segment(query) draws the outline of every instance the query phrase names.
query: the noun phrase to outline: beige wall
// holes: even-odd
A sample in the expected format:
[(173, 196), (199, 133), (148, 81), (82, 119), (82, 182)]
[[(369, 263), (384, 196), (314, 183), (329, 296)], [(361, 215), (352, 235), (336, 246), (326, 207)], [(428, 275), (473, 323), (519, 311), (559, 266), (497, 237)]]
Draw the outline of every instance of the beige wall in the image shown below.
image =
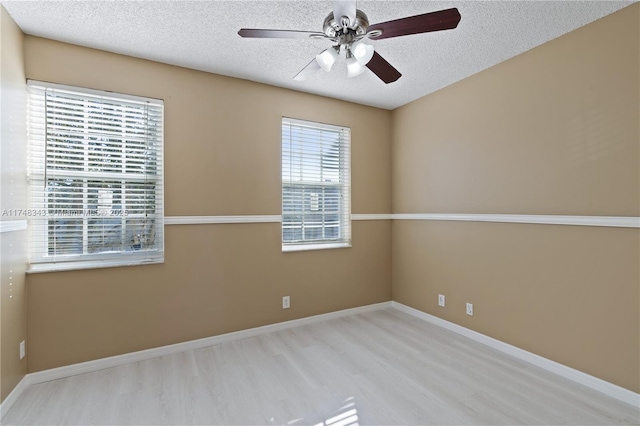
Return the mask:
[[(357, 221), (353, 223), (353, 248), (282, 254), (281, 231), (278, 223), (215, 225), (170, 225), (165, 228), (166, 263), (134, 267), (28, 275), (29, 293), (29, 372), (109, 356), (387, 300), (391, 299), (391, 225), (389, 221)], [(165, 215), (272, 215), (281, 213), (280, 117), (285, 116), (348, 126), (352, 129), (352, 213), (390, 213), (391, 199), (390, 190), (391, 112), (240, 80), (118, 55), (28, 36), (24, 42), (27, 78), (165, 99)], [(290, 294), (292, 309), (281, 310), (281, 297)]]
[[(26, 93), (23, 59), (23, 34), (2, 6), (0, 6), (0, 172), (0, 212), (16, 209), (24, 209), (26, 205)], [(24, 275), (26, 263), (26, 231), (0, 232), (0, 401), (6, 397), (27, 372), (27, 359), (19, 360), (19, 343), (27, 338), (27, 319), (25, 279)], [(3, 221), (24, 220), (26, 217), (13, 217), (4, 213), (0, 218)]]
[[(393, 118), (392, 193), (394, 213), (468, 213), (639, 216), (640, 210), (639, 144), (640, 5), (636, 4), (394, 111)], [(638, 392), (640, 388), (639, 293), (640, 231), (631, 229), (516, 224), (406, 221), (393, 221), (393, 299)], [(464, 314), (465, 302), (474, 302), (475, 313), (472, 318)], [(437, 307), (437, 294), (447, 295), (447, 307)]]

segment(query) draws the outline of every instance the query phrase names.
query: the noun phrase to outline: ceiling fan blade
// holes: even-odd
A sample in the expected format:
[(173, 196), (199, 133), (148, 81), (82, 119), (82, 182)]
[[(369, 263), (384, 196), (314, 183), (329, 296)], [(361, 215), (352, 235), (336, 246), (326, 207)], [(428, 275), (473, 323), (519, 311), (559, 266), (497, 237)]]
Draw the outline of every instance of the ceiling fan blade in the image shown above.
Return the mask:
[(394, 82), (400, 78), (402, 74), (396, 69), (380, 55), (376, 52), (374, 52), (372, 59), (365, 65), (384, 82), (387, 84)]
[(243, 28), (237, 32), (241, 37), (248, 38), (275, 38), (298, 39), (321, 38), (326, 38), (325, 33), (304, 31), (284, 30), (253, 29), (247, 29)]
[(461, 18), (461, 16), (457, 8), (443, 10), (385, 22), (369, 26), (368, 31), (381, 30), (382, 35), (369, 37), (373, 40), (377, 40), (394, 37), (444, 30), (456, 28)]
[(295, 81), (302, 81), (314, 74), (321, 69), (321, 68), (316, 59), (315, 58), (300, 71), (294, 78)]
[(339, 1), (334, 1), (332, 2), (334, 18), (337, 23), (340, 23), (340, 18), (344, 16), (349, 17), (349, 26), (351, 26), (355, 23), (356, 11), (356, 0), (348, 0), (346, 1), (343, 0)]

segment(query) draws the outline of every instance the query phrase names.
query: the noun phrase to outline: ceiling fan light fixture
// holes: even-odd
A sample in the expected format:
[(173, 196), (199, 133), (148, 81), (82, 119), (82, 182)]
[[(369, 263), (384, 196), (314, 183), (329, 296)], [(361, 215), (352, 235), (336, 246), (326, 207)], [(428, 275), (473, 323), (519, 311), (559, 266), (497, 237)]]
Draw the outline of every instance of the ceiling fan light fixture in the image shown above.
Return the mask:
[(365, 69), (365, 67), (359, 63), (359, 62), (355, 56), (351, 55), (347, 55), (349, 56), (346, 61), (347, 67), (347, 76), (350, 77), (354, 77), (359, 75), (363, 73)]
[(371, 45), (365, 43), (361, 40), (353, 42), (350, 49), (352, 54), (356, 59), (360, 65), (364, 66), (372, 59), (374, 52), (374, 47)]
[(336, 61), (338, 57), (338, 52), (334, 46), (325, 50), (316, 56), (316, 60), (318, 64), (324, 71), (329, 72)]
[(328, 73), (343, 52), (346, 56), (349, 78), (363, 73), (365, 67), (386, 84), (394, 83), (403, 75), (379, 54), (375, 52), (374, 47), (361, 42), (366, 39), (377, 40), (453, 29), (457, 27), (461, 17), (457, 8), (453, 8), (435, 11), (379, 23), (370, 26), (367, 15), (356, 7), (357, 0), (335, 0), (333, 4), (333, 11), (325, 17), (322, 32), (287, 30), (254, 29), (242, 28), (237, 33), (244, 38), (280, 38), (303, 39), (323, 39), (331, 41), (334, 46), (320, 53), (300, 72), (293, 78), (300, 81), (321, 68)]

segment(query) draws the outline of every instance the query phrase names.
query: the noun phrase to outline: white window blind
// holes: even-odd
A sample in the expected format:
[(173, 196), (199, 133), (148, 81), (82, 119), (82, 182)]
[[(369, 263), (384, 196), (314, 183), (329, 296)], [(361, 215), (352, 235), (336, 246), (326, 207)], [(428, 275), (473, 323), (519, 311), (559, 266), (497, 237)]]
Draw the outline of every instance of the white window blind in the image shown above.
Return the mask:
[(38, 82), (29, 80), (29, 198), (30, 272), (126, 265), (162, 262), (164, 257), (163, 194), (163, 101)]
[(286, 118), (282, 118), (282, 238), (284, 251), (351, 246), (350, 167), (350, 128), (310, 122)]

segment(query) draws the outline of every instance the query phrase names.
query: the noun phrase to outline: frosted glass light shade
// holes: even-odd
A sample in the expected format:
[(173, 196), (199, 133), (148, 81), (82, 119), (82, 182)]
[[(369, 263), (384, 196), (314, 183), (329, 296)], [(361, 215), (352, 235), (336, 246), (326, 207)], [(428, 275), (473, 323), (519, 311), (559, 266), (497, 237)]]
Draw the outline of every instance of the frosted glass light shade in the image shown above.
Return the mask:
[(338, 57), (338, 53), (334, 47), (332, 47), (325, 50), (316, 56), (316, 60), (318, 64), (324, 71), (329, 72), (336, 61)]
[(357, 59), (353, 56), (351, 56), (346, 60), (347, 66), (347, 76), (350, 77), (354, 77), (359, 75), (363, 73), (365, 69), (365, 67), (359, 63)]
[(372, 58), (374, 53), (374, 48), (372, 45), (366, 44), (362, 41), (357, 41), (352, 44), (350, 49), (352, 54), (357, 60), (359, 64), (363, 66), (367, 64)]

